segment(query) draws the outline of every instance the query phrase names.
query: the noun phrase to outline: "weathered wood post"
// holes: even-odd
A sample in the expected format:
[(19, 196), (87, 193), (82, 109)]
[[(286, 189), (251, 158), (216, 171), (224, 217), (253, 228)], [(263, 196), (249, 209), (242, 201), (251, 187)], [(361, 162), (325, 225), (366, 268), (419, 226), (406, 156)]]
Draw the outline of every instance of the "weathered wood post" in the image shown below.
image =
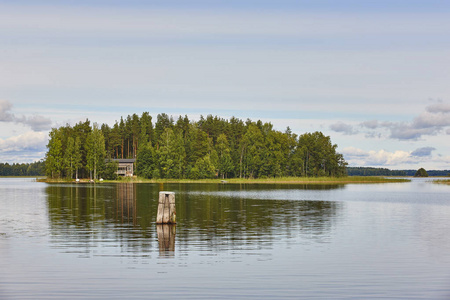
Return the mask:
[(167, 192), (163, 191), (159, 193), (159, 199), (157, 215), (156, 223), (159, 224), (175, 224), (176, 222), (176, 218), (175, 197), (175, 193), (173, 192)]

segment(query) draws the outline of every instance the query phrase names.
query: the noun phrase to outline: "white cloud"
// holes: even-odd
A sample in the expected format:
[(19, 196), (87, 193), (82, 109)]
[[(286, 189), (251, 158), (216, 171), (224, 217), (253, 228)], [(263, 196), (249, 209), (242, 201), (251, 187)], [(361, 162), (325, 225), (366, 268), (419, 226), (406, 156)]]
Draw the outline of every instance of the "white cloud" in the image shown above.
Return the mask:
[(9, 112), (12, 108), (12, 104), (8, 101), (4, 100), (0, 100), (0, 122), (9, 122), (14, 121), (14, 115), (13, 115)]
[(360, 128), (365, 128), (370, 131), (366, 133), (366, 137), (373, 137), (380, 136), (380, 133), (374, 131), (381, 129), (388, 130), (390, 133), (389, 137), (393, 139), (404, 140), (416, 140), (420, 139), (424, 136), (429, 136), (436, 135), (442, 132), (448, 133), (449, 129), (445, 129), (450, 126), (450, 105), (441, 101), (439, 102), (425, 107), (425, 111), (421, 112), (418, 116), (414, 117), (411, 122), (382, 122), (375, 120), (366, 121), (359, 124)]
[(391, 129), (391, 138), (403, 140), (413, 139), (414, 140), (418, 139), (425, 135), (435, 135), (441, 132), (446, 127), (450, 126), (450, 105), (443, 103), (438, 103), (426, 107), (424, 112), (415, 117), (411, 123), (392, 123), (385, 125)]
[(403, 151), (399, 150), (392, 152), (387, 151), (382, 149), (377, 151), (372, 150), (368, 151), (352, 147), (344, 148), (342, 152), (347, 162), (352, 166), (395, 166), (403, 164), (416, 164), (420, 161), (412, 156), (410, 152)]
[(353, 147), (348, 147), (343, 149), (342, 153), (346, 156), (350, 158), (364, 158), (369, 157), (369, 153), (361, 149), (360, 149)]
[(5, 100), (0, 100), (0, 122), (13, 122), (19, 124), (23, 124), (28, 126), (35, 131), (41, 131), (50, 129), (52, 123), (50, 119), (43, 116), (38, 115), (34, 115), (30, 117), (24, 116), (19, 117), (9, 112), (13, 106), (9, 101)]
[(353, 126), (349, 124), (344, 123), (341, 121), (337, 121), (339, 122), (330, 125), (330, 129), (336, 132), (340, 132), (344, 134), (349, 135), (357, 134), (358, 132), (354, 130)]
[(376, 120), (371, 120), (363, 122), (360, 125), (360, 126), (365, 127), (371, 129), (375, 129), (379, 126), (379, 122)]
[(448, 169), (450, 162), (450, 156), (446, 156), (438, 154), (432, 156), (432, 152), (436, 150), (434, 147), (425, 147), (419, 148), (413, 151), (408, 151), (398, 150), (394, 151), (378, 150), (377, 151), (373, 150), (368, 151), (353, 147), (348, 147), (343, 149), (342, 153), (349, 164), (349, 166), (366, 167), (385, 167), (393, 169), (415, 169), (419, 165), (428, 169)]
[(48, 139), (48, 134), (45, 132), (33, 132), (32, 131), (16, 136), (10, 137), (6, 139), (0, 139), (0, 152), (4, 152), (25, 151), (23, 150), (32, 151), (42, 151), (46, 146)]
[(422, 147), (417, 149), (412, 152), (411, 153), (412, 156), (423, 157), (427, 157), (431, 156), (432, 152), (433, 151), (437, 149), (433, 147)]
[(427, 106), (426, 110), (431, 113), (450, 113), (450, 104), (444, 103), (442, 101), (438, 101), (440, 102)]
[(31, 117), (27, 117), (24, 121), (24, 123), (28, 125), (35, 131), (41, 131), (50, 129), (52, 123), (50, 119), (40, 115), (32, 115)]

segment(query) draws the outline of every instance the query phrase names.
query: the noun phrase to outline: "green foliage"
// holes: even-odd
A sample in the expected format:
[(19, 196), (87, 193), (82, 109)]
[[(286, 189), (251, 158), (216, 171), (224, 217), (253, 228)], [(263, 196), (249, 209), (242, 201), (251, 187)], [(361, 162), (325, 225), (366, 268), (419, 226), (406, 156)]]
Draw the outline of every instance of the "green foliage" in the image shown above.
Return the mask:
[(218, 174), (223, 178), (228, 178), (228, 174), (230, 174), (234, 169), (232, 158), (230, 154), (231, 150), (230, 151), (229, 143), (227, 137), (224, 133), (223, 133), (218, 136), (216, 146), (216, 152), (218, 156)]
[(48, 177), (55, 178), (60, 178), (62, 174), (64, 163), (64, 158), (63, 160), (64, 155), (62, 147), (62, 132), (56, 129), (52, 129), (50, 133), (50, 138), (47, 146), (48, 150), (46, 154), (46, 173)]
[(209, 153), (202, 158), (198, 159), (195, 164), (191, 169), (190, 173), (189, 174), (190, 179), (209, 179), (214, 178), (216, 174), (215, 171), (215, 167), (211, 160)]
[(21, 164), (17, 163), (10, 164), (6, 163), (0, 163), (0, 176), (44, 176), (46, 173), (45, 166), (45, 162), (43, 160), (36, 162), (27, 164), (26, 162)]
[(285, 132), (274, 130), (271, 123), (254, 122), (249, 119), (245, 121), (233, 117), (227, 120), (209, 115), (205, 118), (201, 116), (198, 122), (190, 121), (187, 116), (179, 117), (175, 123), (173, 117), (160, 113), (154, 126), (149, 112), (145, 112), (140, 116), (135, 114), (122, 118), (111, 127), (105, 124), (91, 126), (89, 120), (76, 124), (73, 128), (68, 125), (51, 131), (46, 158), (46, 174), (53, 178), (72, 177), (93, 178), (97, 179), (99, 176), (110, 177), (113, 167), (109, 164), (105, 164), (105, 159), (136, 158), (136, 172), (139, 177), (150, 179), (181, 179), (185, 178), (202, 179), (219, 177), (224, 178), (267, 178), (295, 176), (315, 177), (322, 176), (330, 176), (337, 177), (346, 175), (346, 163), (342, 155), (336, 152), (337, 145), (331, 143), (330, 137), (320, 132), (308, 133), (297, 136), (288, 127)]
[(119, 162), (110, 160), (106, 162), (105, 171), (104, 169), (103, 175), (104, 179), (111, 180), (117, 180), (118, 178), (118, 176), (116, 172), (118, 168), (118, 163)]
[(407, 175), (405, 171), (401, 170), (391, 170), (384, 168), (362, 167), (347, 167), (347, 172), (349, 176), (405, 176)]
[(157, 152), (160, 174), (162, 178), (183, 178), (185, 165), (185, 158), (186, 156), (183, 138), (180, 132), (175, 132), (170, 128), (165, 128), (164, 132), (160, 135), (160, 139), (158, 143), (161, 147), (155, 152)]
[(155, 169), (155, 152), (153, 148), (152, 146), (151, 148), (151, 142), (147, 142), (147, 144), (141, 146), (139, 151), (138, 152), (136, 163), (136, 172), (138, 176), (149, 179), (153, 178)]
[(427, 177), (429, 176), (427, 172), (424, 168), (419, 168), (421, 169), (418, 169), (414, 176), (415, 177)]
[(96, 123), (94, 123), (93, 129), (88, 135), (85, 146), (86, 152), (87, 163), (86, 167), (90, 172), (90, 177), (92, 180), (92, 171), (93, 173), (93, 178), (98, 180), (98, 173), (97, 171), (101, 170), (101, 166), (104, 164), (104, 160), (106, 155), (105, 148), (105, 142), (104, 137), (102, 131), (98, 127)]
[(316, 132), (312, 133), (306, 133), (300, 136), (299, 139), (297, 149), (303, 156), (303, 166), (302, 170), (304, 175), (314, 177), (329, 176), (338, 177), (346, 175), (346, 163), (342, 155), (336, 152), (337, 145), (331, 143), (331, 140), (329, 136), (325, 136), (320, 132)]

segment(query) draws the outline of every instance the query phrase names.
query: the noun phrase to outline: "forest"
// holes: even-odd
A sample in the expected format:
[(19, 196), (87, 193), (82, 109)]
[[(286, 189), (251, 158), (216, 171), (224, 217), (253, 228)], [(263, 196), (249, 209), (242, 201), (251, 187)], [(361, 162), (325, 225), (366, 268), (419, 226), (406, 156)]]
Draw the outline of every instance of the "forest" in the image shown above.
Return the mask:
[(205, 119), (202, 115), (198, 121), (190, 121), (187, 116), (179, 116), (177, 120), (164, 113), (158, 114), (155, 124), (147, 111), (140, 116), (135, 114), (122, 118), (112, 126), (105, 124), (99, 125), (88, 120), (80, 122), (73, 126), (68, 125), (50, 130), (46, 156), (46, 175), (51, 178), (69, 178), (114, 179), (117, 166), (111, 159), (124, 158), (136, 158), (136, 175), (145, 178), (201, 179), (206, 178), (262, 178), (292, 176), (333, 176), (337, 177), (346, 175), (346, 163), (342, 155), (336, 152), (337, 145), (332, 143), (329, 137), (320, 132), (306, 133), (299, 135), (293, 133), (289, 127), (283, 132), (275, 130), (272, 124), (259, 121), (243, 120), (233, 117), (228, 120), (209, 114)]
[[(347, 172), (348, 176), (414, 176), (418, 170), (414, 170), (410, 169), (406, 170), (392, 170), (385, 168), (363, 167), (347, 167)], [(437, 176), (446, 177), (450, 176), (450, 170), (426, 170), (427, 174), (430, 176)]]
[(42, 160), (37, 162), (31, 163), (15, 163), (11, 164), (7, 163), (0, 163), (0, 176), (40, 176), (45, 174), (45, 162)]
[(347, 167), (347, 174), (350, 176), (407, 176), (407, 173), (403, 170), (392, 170), (385, 168), (362, 167), (361, 167)]

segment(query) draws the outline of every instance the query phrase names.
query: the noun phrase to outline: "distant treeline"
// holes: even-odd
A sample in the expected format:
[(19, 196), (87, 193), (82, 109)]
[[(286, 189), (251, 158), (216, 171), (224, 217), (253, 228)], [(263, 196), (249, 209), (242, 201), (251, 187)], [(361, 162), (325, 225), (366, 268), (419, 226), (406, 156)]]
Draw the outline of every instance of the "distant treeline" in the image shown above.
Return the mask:
[(402, 170), (390, 170), (386, 168), (361, 167), (347, 167), (347, 174), (350, 176), (407, 176), (406, 172)]
[(136, 167), (137, 175), (147, 178), (229, 178), (233, 177), (246, 178), (256, 178), (290, 176), (344, 176), (346, 163), (342, 155), (336, 152), (337, 145), (332, 143), (329, 137), (320, 132), (306, 133), (297, 135), (288, 128), (283, 132), (274, 130), (272, 124), (260, 121), (242, 120), (233, 117), (227, 120), (209, 114), (205, 119), (202, 115), (197, 122), (181, 116), (176, 121), (166, 114), (158, 114), (155, 124), (147, 111), (140, 116), (134, 114), (115, 122), (114, 126), (91, 124), (89, 120), (77, 124), (73, 127), (69, 125), (51, 130), (46, 157), (46, 171), (48, 176), (55, 178), (91, 177), (96, 178), (109, 176), (113, 167), (105, 164), (105, 160), (116, 158), (136, 158)]
[[(426, 170), (428, 176), (441, 176), (443, 177), (450, 176), (450, 170)], [(406, 174), (406, 176), (414, 176), (417, 171), (418, 170), (404, 170), (404, 171)]]
[(12, 164), (4, 163), (0, 163), (0, 176), (41, 176), (45, 175), (45, 163), (42, 159), (41, 161), (32, 163), (20, 163), (22, 164), (16, 163)]
[[(347, 167), (347, 174), (350, 176), (414, 176), (417, 170), (392, 170), (385, 168), (361, 167)], [(450, 176), (450, 170), (427, 170), (428, 176)]]

